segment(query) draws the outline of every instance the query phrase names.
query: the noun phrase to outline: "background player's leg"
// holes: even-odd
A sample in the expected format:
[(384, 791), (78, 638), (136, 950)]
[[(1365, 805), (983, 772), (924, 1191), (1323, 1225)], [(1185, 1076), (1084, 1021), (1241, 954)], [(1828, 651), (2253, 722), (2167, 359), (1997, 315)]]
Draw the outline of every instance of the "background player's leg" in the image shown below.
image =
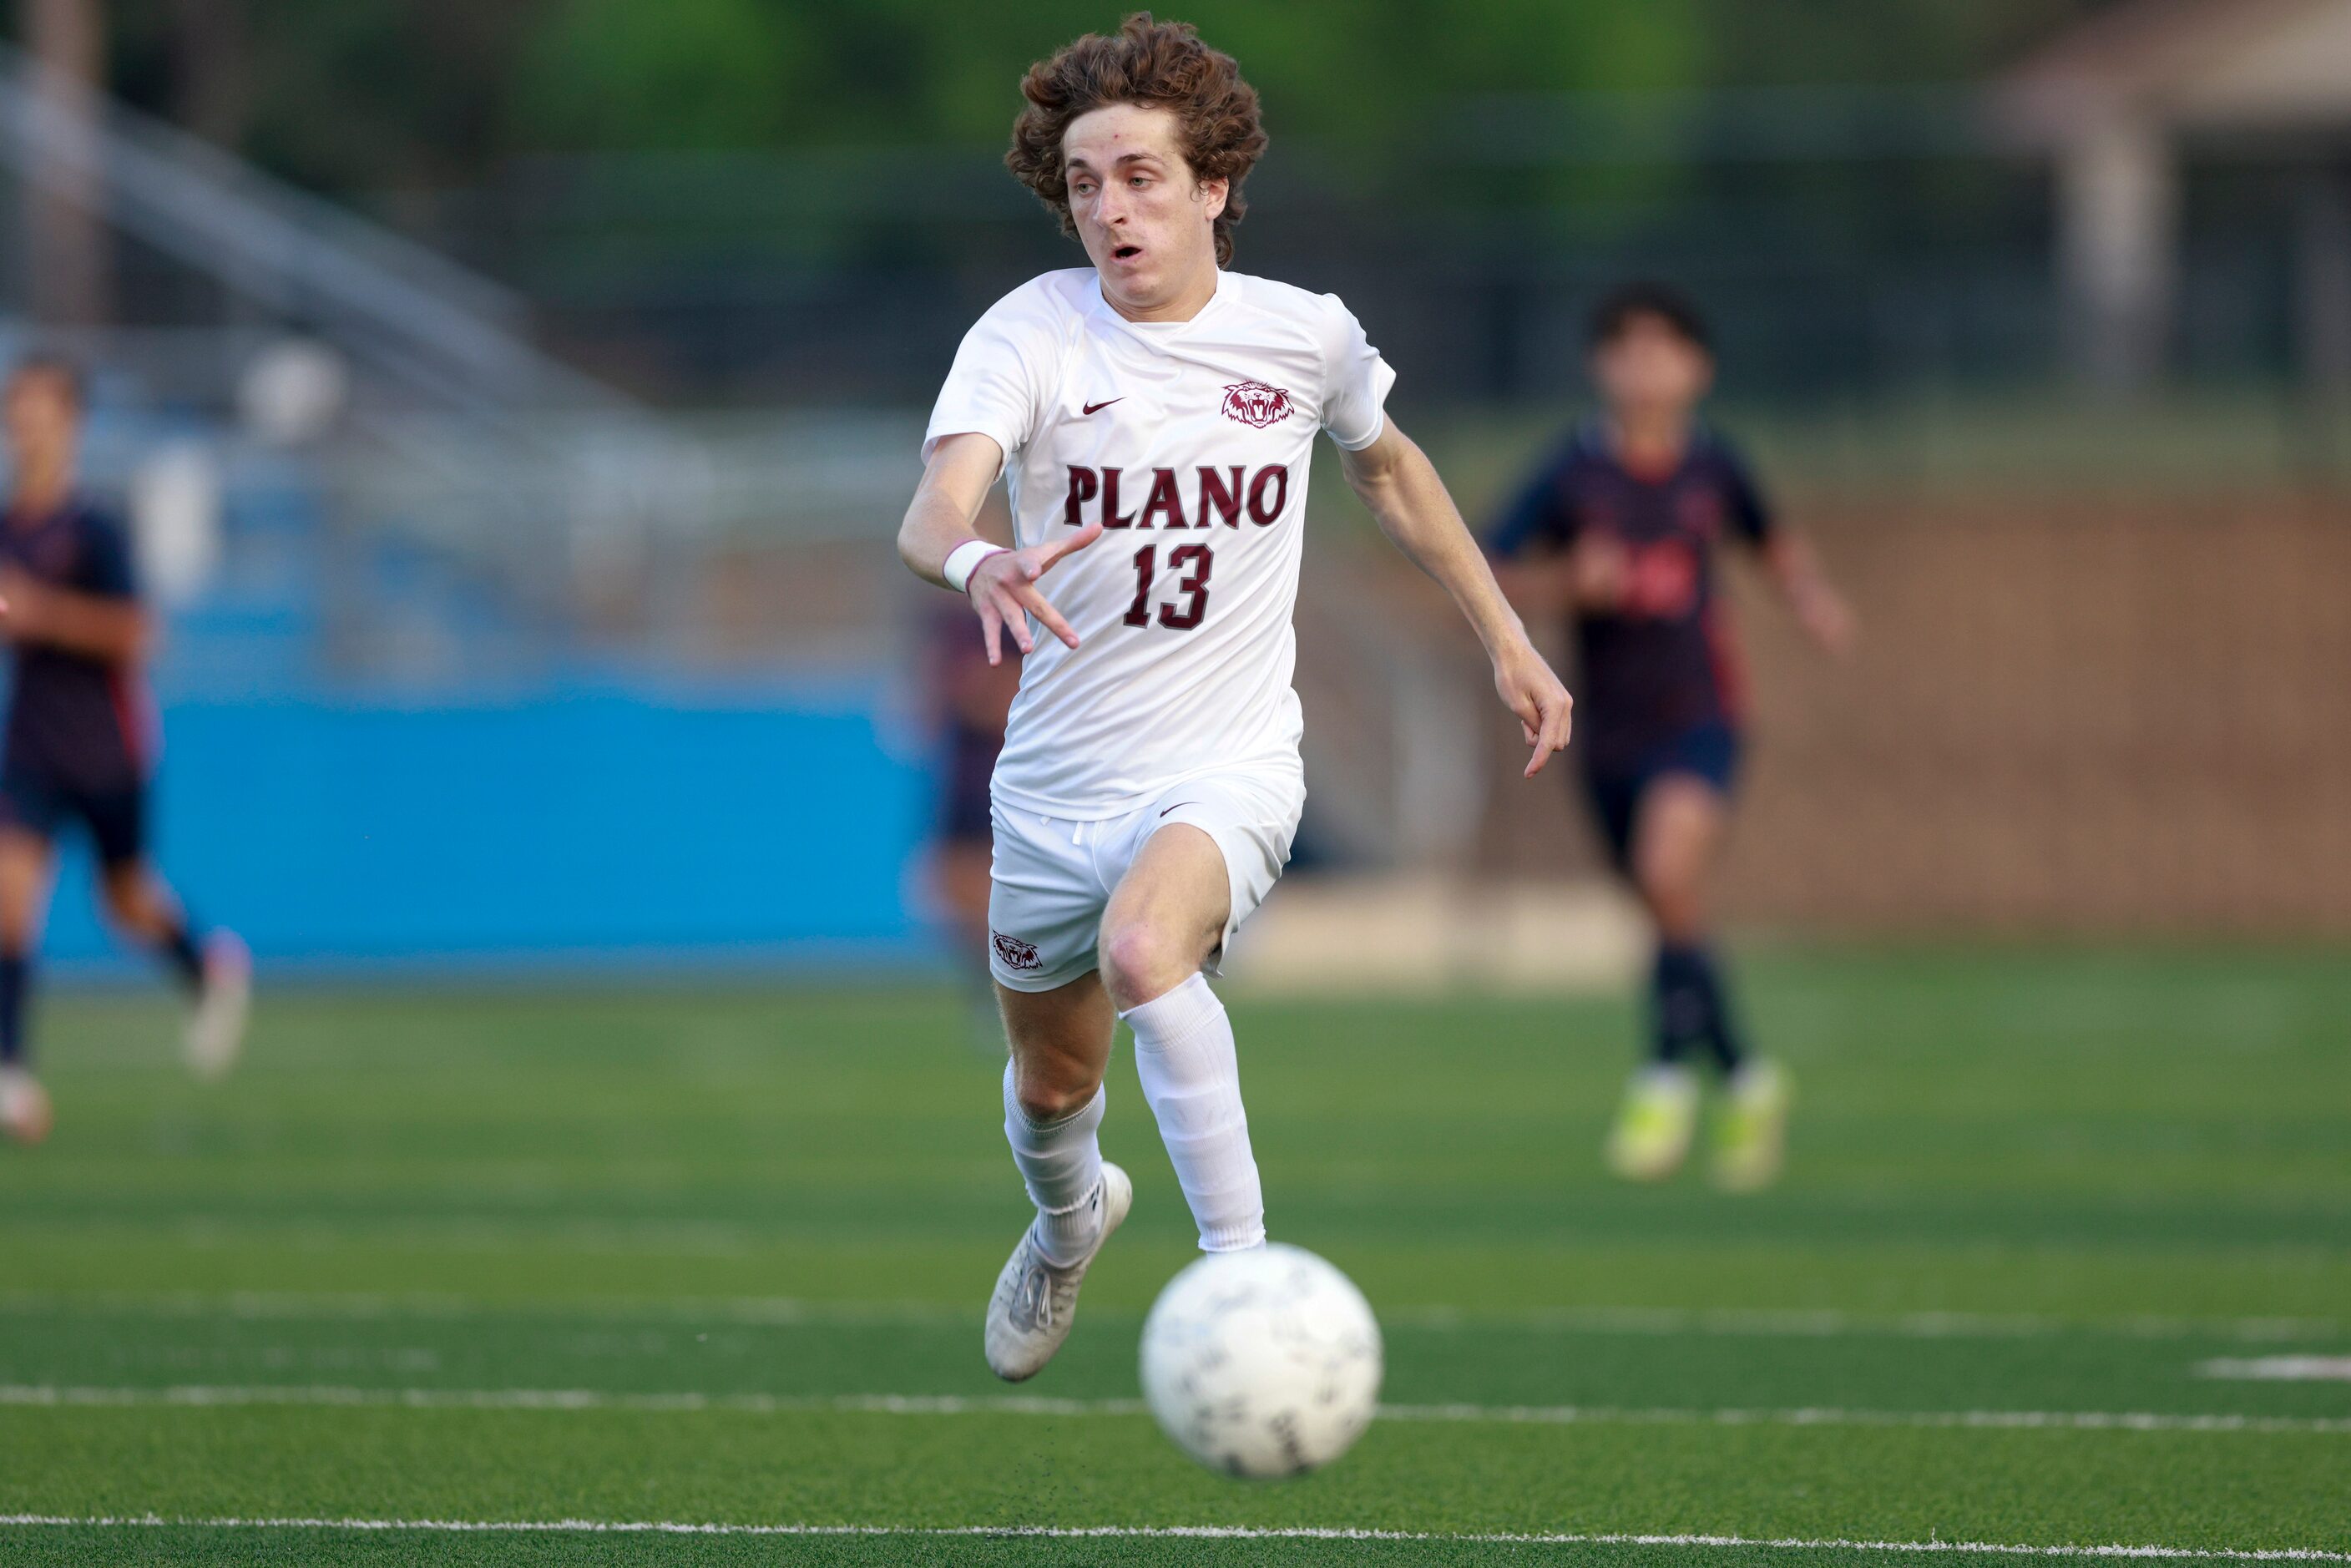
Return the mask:
[(1635, 823), (1631, 860), (1635, 883), (1656, 925), (1659, 938), (1652, 989), (1655, 1055), (1661, 1061), (1680, 1061), (1693, 1045), (1707, 1048), (1725, 1074), (1736, 1071), (1743, 1054), (1710, 944), (1705, 884), (1721, 841), (1726, 814), (1724, 798), (1709, 782), (1691, 775), (1669, 772), (1655, 779), (1643, 793)]
[(1034, 993), (997, 987), (1011, 1049), (1005, 1077), (1006, 1133), (1017, 1165), (1041, 1218), (1038, 1227), (1040, 1247), (1050, 1260), (1062, 1264), (1084, 1256), (1097, 1240), (1102, 1213), (1092, 1201), (1102, 1181), (1102, 1164), (1097, 1134), (1107, 1100), (1102, 1082), (1114, 1031), (1114, 1015), (1099, 977), (1092, 971), (1056, 990)]
[(1719, 962), (1708, 942), (1704, 885), (1720, 842), (1726, 818), (1725, 798), (1712, 782), (1693, 775), (1668, 772), (1653, 783), (1644, 796), (1635, 832), (1634, 860), (1636, 881), (1659, 929), (1655, 1000), (1660, 1056), (1677, 1052), (1679, 1041), (1707, 1046), (1726, 1078), (1727, 1097), (1716, 1122), (1714, 1176), (1719, 1184), (1733, 1190), (1751, 1190), (1771, 1182), (1781, 1167), (1789, 1092), (1785, 1076), (1773, 1062), (1746, 1054), (1727, 996)]
[(1607, 1163), (1619, 1176), (1640, 1181), (1661, 1181), (1678, 1171), (1687, 1156), (1698, 1122), (1699, 1084), (1687, 1060), (1694, 1048), (1710, 1051), (1728, 1066), (1738, 1051), (1722, 1019), (1719, 988), (1705, 941), (1704, 881), (1721, 831), (1722, 798), (1704, 779), (1670, 771), (1638, 781), (1629, 779), (1598, 800), (1621, 866), (1647, 906), (1658, 936), (1650, 988), (1651, 1059), (1629, 1082), (1607, 1143)]
[(101, 889), (110, 917), (127, 936), (158, 954), (196, 1002), (183, 1041), (189, 1068), (202, 1077), (218, 1077), (233, 1066), (242, 1049), (249, 1003), (251, 958), (241, 940), (223, 928), (200, 936), (175, 894), (155, 871), (146, 853), (144, 788), (136, 786), (84, 799), (81, 805), (99, 852)]
[(1206, 831), (1177, 823), (1154, 832), (1113, 893), (1104, 915), (1099, 946), (1104, 984), (1134, 1033), (1138, 1075), (1198, 1228), (1202, 1249), (1219, 1252), (1260, 1245), (1264, 1239), (1264, 1204), (1239, 1089), (1236, 1047), (1228, 1016), (1200, 970), (1221, 939), (1232, 907), (1231, 884), (1223, 852)]
[(30, 1072), (26, 1020), (34, 950), (38, 941), (50, 876), (52, 849), (48, 839), (18, 828), (0, 828), (0, 1116), (9, 1134), (24, 1142), (38, 1142), (47, 1132), (50, 1119), (47, 1100)]
[(201, 990), (204, 979), (204, 952), (183, 907), (172, 890), (143, 859), (130, 859), (104, 864), (100, 875), (101, 890), (110, 917), (126, 936), (154, 952), (192, 994)]
[(28, 1059), (25, 1017), (28, 1001), (33, 955), (41, 932), (54, 855), (48, 839), (16, 829), (0, 830), (0, 1064), (20, 1065)]

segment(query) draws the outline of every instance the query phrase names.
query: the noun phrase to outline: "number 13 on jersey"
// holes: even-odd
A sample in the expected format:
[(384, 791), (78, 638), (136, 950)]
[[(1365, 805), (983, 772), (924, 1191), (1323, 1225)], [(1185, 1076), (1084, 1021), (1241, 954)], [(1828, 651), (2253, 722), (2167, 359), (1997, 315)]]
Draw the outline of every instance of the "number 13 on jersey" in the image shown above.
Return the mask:
[[(1165, 564), (1170, 574), (1177, 578), (1172, 586), (1182, 601), (1158, 603), (1156, 621), (1160, 627), (1178, 631), (1193, 631), (1202, 623), (1208, 599), (1208, 585), (1213, 566), (1213, 549), (1206, 544), (1192, 543), (1176, 546), (1168, 550)], [(1139, 548), (1132, 559), (1136, 575), (1136, 591), (1122, 622), (1134, 628), (1152, 625), (1154, 590), (1159, 565), (1157, 544)]]

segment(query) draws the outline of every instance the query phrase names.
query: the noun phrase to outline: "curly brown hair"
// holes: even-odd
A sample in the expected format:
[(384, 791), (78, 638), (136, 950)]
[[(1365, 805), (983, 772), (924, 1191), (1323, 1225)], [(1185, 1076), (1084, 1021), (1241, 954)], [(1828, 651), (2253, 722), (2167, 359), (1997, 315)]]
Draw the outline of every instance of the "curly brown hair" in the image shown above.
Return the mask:
[(1129, 15), (1115, 36), (1087, 34), (1029, 68), (1021, 84), (1027, 105), (1016, 120), (1005, 165), (1056, 214), (1065, 234), (1075, 236), (1061, 144), (1071, 121), (1094, 110), (1119, 103), (1170, 109), (1179, 119), (1181, 150), (1196, 179), (1228, 181), (1225, 207), (1212, 224), (1217, 264), (1229, 265), (1233, 252), (1232, 228), (1246, 214), (1242, 183), (1268, 144), (1256, 90), (1241, 78), (1235, 58), (1203, 43), (1190, 24), (1156, 22), (1148, 11)]

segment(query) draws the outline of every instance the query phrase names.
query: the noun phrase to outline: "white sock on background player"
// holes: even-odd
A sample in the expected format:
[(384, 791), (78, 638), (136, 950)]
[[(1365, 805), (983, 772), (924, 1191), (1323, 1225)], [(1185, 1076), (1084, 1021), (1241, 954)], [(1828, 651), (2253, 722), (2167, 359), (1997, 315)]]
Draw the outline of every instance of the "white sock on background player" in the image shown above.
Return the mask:
[(1039, 1210), (1040, 1248), (1049, 1260), (1061, 1265), (1080, 1260), (1095, 1243), (1102, 1225), (1101, 1206), (1092, 1201), (1103, 1177), (1098, 1134), (1106, 1106), (1106, 1089), (1099, 1088), (1088, 1104), (1066, 1117), (1043, 1124), (1031, 1120), (1016, 1097), (1015, 1066), (1008, 1061), (1004, 1080), (1007, 1137), (1029, 1196)]
[(1228, 1013), (1204, 977), (1196, 973), (1174, 989), (1120, 1016), (1134, 1030), (1137, 1072), (1199, 1231), (1203, 1250), (1228, 1251), (1259, 1246), (1265, 1241), (1263, 1197), (1241, 1097), (1235, 1041)]

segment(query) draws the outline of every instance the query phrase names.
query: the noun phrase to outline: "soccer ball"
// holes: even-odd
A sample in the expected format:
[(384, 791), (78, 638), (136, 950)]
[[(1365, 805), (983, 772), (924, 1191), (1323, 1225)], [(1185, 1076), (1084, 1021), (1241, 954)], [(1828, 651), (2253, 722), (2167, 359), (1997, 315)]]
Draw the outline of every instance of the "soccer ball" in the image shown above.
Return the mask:
[(1140, 1375), (1148, 1405), (1167, 1436), (1203, 1465), (1241, 1478), (1262, 1479), (1302, 1474), (1338, 1458), (1358, 1439), (1373, 1417), (1384, 1367), (1381, 1333), (1364, 1296), (1342, 1272), (1320, 1257), (1295, 1247), (1276, 1244), (1263, 1249), (1209, 1255), (1186, 1267), (1163, 1290), (1144, 1327)]

